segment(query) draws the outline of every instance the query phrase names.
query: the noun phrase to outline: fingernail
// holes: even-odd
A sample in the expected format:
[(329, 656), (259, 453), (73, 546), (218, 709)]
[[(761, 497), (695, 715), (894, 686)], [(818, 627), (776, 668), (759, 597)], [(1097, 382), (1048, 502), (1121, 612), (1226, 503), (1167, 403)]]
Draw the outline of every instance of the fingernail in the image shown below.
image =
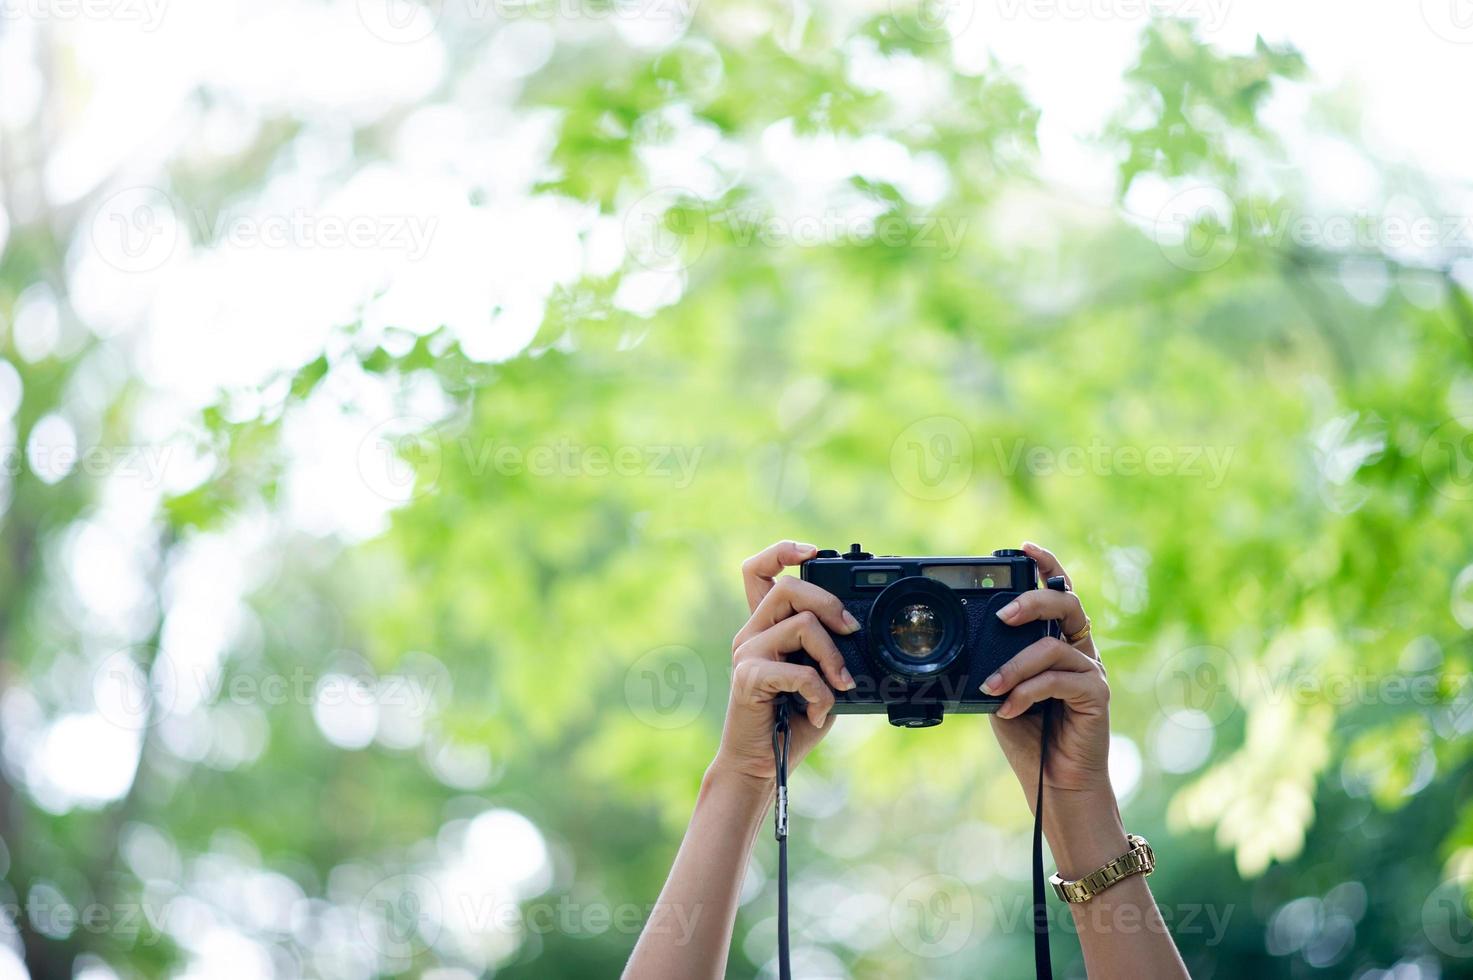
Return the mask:
[(982, 683), (981, 688), (985, 693), (992, 694), (996, 694), (1002, 681), (1000, 673), (994, 672)]
[(804, 554), (809, 554), (816, 553), (817, 549), (815, 545), (804, 543), (797, 543), (795, 546), (797, 551)]
[(846, 609), (842, 614), (842, 620), (847, 629), (848, 634), (860, 630), (860, 622)]
[(1017, 612), (1019, 608), (1019, 603), (1015, 600), (1005, 606), (997, 612), (997, 617), (1005, 621), (1009, 621)]
[(998, 717), (1006, 720), (1012, 717), (1012, 707), (1006, 704), (998, 708), (996, 713)]
[(1039, 550), (1040, 546), (1031, 541), (1024, 541), (1021, 547), (1025, 550)]
[(841, 670), (841, 680), (843, 685), (842, 689), (847, 691), (852, 690), (857, 686), (849, 670), (845, 668)]

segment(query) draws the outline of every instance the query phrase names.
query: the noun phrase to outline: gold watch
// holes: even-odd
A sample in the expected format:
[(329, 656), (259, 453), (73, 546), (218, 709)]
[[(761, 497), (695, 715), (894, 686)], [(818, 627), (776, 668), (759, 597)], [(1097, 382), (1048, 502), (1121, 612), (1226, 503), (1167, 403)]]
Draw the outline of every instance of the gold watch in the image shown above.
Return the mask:
[(1130, 848), (1125, 854), (1095, 871), (1075, 881), (1065, 881), (1056, 873), (1050, 877), (1050, 882), (1059, 898), (1068, 903), (1074, 904), (1087, 902), (1124, 878), (1137, 874), (1149, 876), (1155, 868), (1155, 854), (1146, 839), (1132, 833), (1128, 838)]

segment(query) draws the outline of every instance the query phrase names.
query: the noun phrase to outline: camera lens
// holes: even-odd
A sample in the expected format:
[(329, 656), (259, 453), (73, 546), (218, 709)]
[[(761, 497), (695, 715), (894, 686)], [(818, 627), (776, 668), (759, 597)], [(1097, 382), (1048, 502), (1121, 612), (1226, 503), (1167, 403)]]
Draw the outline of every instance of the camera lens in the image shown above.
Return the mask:
[(931, 657), (943, 639), (944, 629), (937, 613), (931, 606), (921, 603), (914, 603), (897, 609), (890, 619), (889, 630), (896, 652), (909, 659), (923, 661)]
[(965, 644), (967, 620), (963, 605), (955, 592), (944, 584), (922, 575), (897, 579), (882, 591), (871, 608), (867, 621), (869, 650), (878, 663), (890, 674), (910, 682), (939, 674), (952, 668)]

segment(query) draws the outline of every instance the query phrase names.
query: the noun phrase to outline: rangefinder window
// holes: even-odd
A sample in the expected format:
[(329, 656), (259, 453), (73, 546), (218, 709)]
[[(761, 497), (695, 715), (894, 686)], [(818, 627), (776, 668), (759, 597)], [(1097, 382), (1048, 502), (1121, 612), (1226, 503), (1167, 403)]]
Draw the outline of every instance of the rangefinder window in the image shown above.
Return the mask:
[(1008, 564), (979, 564), (935, 565), (925, 566), (922, 571), (923, 575), (957, 590), (1010, 589), (1012, 585), (1012, 570)]
[(882, 588), (897, 580), (900, 576), (900, 570), (896, 568), (884, 568), (865, 567), (855, 569), (854, 576), (854, 584), (856, 588)]

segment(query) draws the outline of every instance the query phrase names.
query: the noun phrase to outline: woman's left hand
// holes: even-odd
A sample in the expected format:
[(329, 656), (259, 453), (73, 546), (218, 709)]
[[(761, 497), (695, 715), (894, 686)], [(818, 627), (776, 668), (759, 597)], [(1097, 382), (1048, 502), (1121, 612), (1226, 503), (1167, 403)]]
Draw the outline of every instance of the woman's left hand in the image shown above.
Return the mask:
[[(1044, 638), (1023, 649), (982, 684), (984, 693), (1007, 697), (992, 719), (992, 728), (1031, 805), (1037, 788), (1041, 726), (1041, 713), (1024, 714), (1030, 706), (1050, 698), (1060, 702), (1053, 708), (1050, 751), (1044, 773), (1045, 786), (1055, 791), (1111, 795), (1108, 768), (1109, 730), (1109, 686), (1091, 635), (1072, 645), (1062, 638)], [(997, 614), (1007, 625), (1016, 626), (1042, 619), (1059, 620), (1064, 637), (1081, 631), (1088, 621), (1078, 596), (1072, 592), (1072, 582), (1051, 552), (1028, 541), (1022, 548), (1037, 564), (1041, 579), (1063, 574), (1071, 592), (1040, 589), (1026, 591)]]

